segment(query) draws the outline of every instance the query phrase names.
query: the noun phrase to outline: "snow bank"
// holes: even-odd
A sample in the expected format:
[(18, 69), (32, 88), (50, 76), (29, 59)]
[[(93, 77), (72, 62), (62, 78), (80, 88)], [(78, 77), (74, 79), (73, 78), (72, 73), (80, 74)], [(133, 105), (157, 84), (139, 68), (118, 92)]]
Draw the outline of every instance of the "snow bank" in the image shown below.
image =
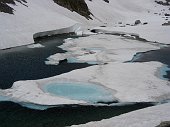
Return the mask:
[[(167, 44), (170, 44), (170, 40), (169, 36), (170, 30), (170, 26), (162, 26), (162, 24), (168, 21), (170, 21), (170, 18), (166, 17), (165, 14), (169, 14), (169, 7), (167, 6), (163, 6), (156, 3), (155, 0), (145, 0), (145, 2), (144, 2), (140, 0), (130, 0), (126, 1), (122, 0), (110, 0), (109, 4), (104, 2), (102, 4), (102, 0), (95, 1), (91, 2), (87, 0), (87, 3), (90, 9), (94, 15), (99, 21), (104, 22), (104, 26), (106, 26), (107, 27), (100, 27), (100, 29), (102, 29), (112, 31), (119, 31), (129, 33), (135, 33), (146, 39), (150, 41), (154, 41)], [(140, 20), (142, 24), (136, 25), (134, 25), (136, 20)], [(104, 6), (105, 10), (102, 10)], [(110, 26), (109, 29), (107, 26)]]
[[(27, 0), (27, 7), (23, 5), (18, 2), (16, 2), (17, 6), (11, 5), (9, 6), (13, 6), (14, 10), (16, 10), (13, 15), (8, 14), (4, 13), (0, 13), (0, 39), (1, 37), (0, 45), (0, 49), (2, 49), (12, 47), (29, 44), (34, 43), (33, 34), (41, 32), (45, 31), (49, 31), (53, 30), (58, 29), (69, 27), (73, 25), (77, 22), (59, 13), (61, 11), (57, 11), (58, 5), (56, 4), (51, 0)], [(34, 35), (36, 38), (36, 36), (38, 34)]]
[(86, 2), (90, 10), (97, 20), (98, 20), (105, 23), (105, 25), (110, 25), (112, 26), (119, 23), (120, 22), (122, 22), (122, 24), (130, 23), (134, 23), (135, 21), (136, 20), (147, 21), (147, 19), (155, 20), (151, 18), (155, 17), (158, 19), (161, 19), (163, 14), (161, 12), (161, 16), (154, 16), (155, 14), (153, 13), (157, 12), (158, 14), (160, 10), (165, 8), (165, 12), (167, 11), (168, 13), (168, 7), (161, 6), (156, 3), (155, 4), (155, 0), (147, 0), (144, 2), (140, 0), (129, 0), (128, 2), (123, 0), (111, 0), (109, 1), (111, 2), (107, 3), (102, 0), (93, 0), (92, 2), (88, 0), (86, 0)]
[(33, 38), (36, 38), (46, 36), (50, 36), (59, 34), (72, 33), (76, 33), (77, 32), (79, 36), (81, 34), (77, 31), (81, 29), (80, 24), (75, 24), (75, 25), (65, 28), (55, 30), (40, 32), (33, 35)]
[(170, 27), (168, 26), (162, 26), (161, 23), (157, 23), (159, 24), (142, 25), (138, 26), (134, 26), (118, 27), (97, 27), (94, 29), (98, 32), (105, 32), (114, 34), (115, 33), (120, 33), (124, 34), (129, 33), (133, 35), (133, 34), (152, 42), (157, 42), (166, 44), (170, 44), (170, 37), (169, 39)]
[(169, 104), (164, 104), (151, 107), (135, 111), (118, 116), (108, 119), (97, 122), (92, 122), (82, 125), (77, 125), (71, 127), (114, 127), (112, 126), (117, 127), (154, 127), (158, 125), (163, 121), (169, 121), (170, 119), (170, 104), (168, 103)]

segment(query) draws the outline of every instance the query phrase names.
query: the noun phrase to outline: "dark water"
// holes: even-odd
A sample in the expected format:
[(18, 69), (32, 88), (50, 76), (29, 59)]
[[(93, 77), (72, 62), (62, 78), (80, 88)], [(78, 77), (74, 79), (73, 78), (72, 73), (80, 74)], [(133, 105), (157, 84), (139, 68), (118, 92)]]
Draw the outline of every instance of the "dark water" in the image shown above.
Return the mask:
[[(162, 63), (168, 65), (169, 68), (170, 66), (170, 46), (167, 47), (163, 48), (162, 48), (158, 50), (155, 50), (142, 53), (137, 53), (142, 55), (139, 56), (141, 57), (139, 57), (132, 62), (144, 62), (157, 61)], [(170, 80), (170, 70), (169, 72), (168, 70), (166, 75), (164, 75), (164, 78), (166, 78)]]
[(0, 51), (0, 87), (1, 89), (5, 89), (10, 88), (15, 81), (24, 80), (32, 80), (50, 77), (53, 76), (68, 72), (72, 70), (82, 68), (90, 66), (89, 65), (85, 63), (74, 63), (68, 64), (70, 63), (64, 62), (56, 66), (57, 65), (46, 65), (45, 62), (47, 57), (56, 53), (61, 53), (66, 52), (61, 49), (56, 47), (63, 43), (63, 39), (65, 39), (70, 36), (75, 37), (76, 36), (68, 35), (59, 35), (55, 37), (46, 38), (37, 40), (37, 44), (39, 42), (45, 46), (44, 48), (37, 48), (31, 49), (24, 46)]
[[(52, 108), (47, 109), (42, 111), (40, 110), (36, 110), (30, 109), (23, 107), (18, 104), (11, 102), (0, 102), (0, 127), (60, 127), (86, 123), (92, 121), (98, 121), (103, 119), (107, 119), (115, 116), (135, 110), (154, 105), (151, 103), (136, 103), (131, 105), (117, 106), (99, 106), (101, 107), (90, 106), (70, 105)], [(24, 46), (0, 51), (0, 88), (5, 89), (10, 88), (15, 81), (22, 80), (30, 80), (44, 78), (53, 76), (61, 74), (75, 69), (82, 68), (90, 66), (85, 63), (79, 64), (81, 63), (69, 64), (67, 62), (63, 62), (57, 66), (47, 65), (45, 63), (47, 57), (56, 53), (61, 53), (66, 52), (61, 49), (56, 47), (62, 44), (64, 39), (70, 36), (60, 36), (41, 39), (37, 40), (37, 44), (39, 42), (45, 46), (45, 48), (40, 48), (30, 49)], [(152, 61), (151, 57), (157, 55), (154, 51), (148, 56), (148, 60), (144, 53), (144, 55), (141, 58), (136, 60), (142, 62), (148, 61)], [(163, 49), (161, 51), (160, 60), (167, 62), (170, 59), (165, 60), (161, 55), (167, 55), (168, 49), (166, 51), (162, 51)], [(155, 61), (159, 61), (158, 57), (155, 57)]]
[(153, 105), (150, 103), (138, 103), (130, 105), (118, 106), (102, 106), (98, 107), (92, 106), (85, 106), (71, 105), (60, 107), (53, 108), (41, 111), (42, 110), (33, 110), (23, 107), (18, 104), (17, 104), (10, 102), (0, 102), (0, 127), (61, 127), (86, 123), (92, 121), (98, 121), (100, 120), (109, 118), (125, 113), (135, 110), (147, 107)]

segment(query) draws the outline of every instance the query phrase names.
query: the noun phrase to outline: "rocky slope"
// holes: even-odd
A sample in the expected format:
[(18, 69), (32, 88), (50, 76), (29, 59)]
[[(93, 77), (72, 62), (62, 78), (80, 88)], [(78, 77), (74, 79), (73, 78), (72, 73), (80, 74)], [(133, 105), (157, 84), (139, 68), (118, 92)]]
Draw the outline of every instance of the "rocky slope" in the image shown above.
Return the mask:
[(73, 0), (75, 1), (71, 0), (54, 0), (54, 2), (61, 6), (66, 8), (70, 10), (70, 11), (74, 11), (87, 18), (88, 19), (92, 19), (90, 15), (91, 15), (91, 12), (90, 12), (88, 7), (84, 0)]
[[(85, 1), (83, 0), (73, 0), (75, 1), (71, 0), (53, 0), (55, 3), (63, 7), (68, 9), (73, 12), (74, 11), (88, 19), (92, 19), (90, 15), (92, 15), (92, 14), (89, 9)], [(0, 0), (0, 12), (8, 13), (10, 14), (14, 14), (14, 10), (15, 11), (10, 5), (10, 4), (12, 5), (16, 5), (16, 2), (18, 2), (26, 6), (28, 5), (26, 5), (27, 1), (25, 0)], [(103, 0), (108, 3), (109, 3), (109, 0)], [(88, 0), (91, 1), (93, 0)]]
[(13, 8), (9, 6), (9, 4), (16, 5), (16, 2), (20, 2), (22, 4), (26, 6), (25, 3), (28, 3), (24, 0), (0, 0), (0, 12), (2, 12), (12, 14), (14, 13), (14, 9)]

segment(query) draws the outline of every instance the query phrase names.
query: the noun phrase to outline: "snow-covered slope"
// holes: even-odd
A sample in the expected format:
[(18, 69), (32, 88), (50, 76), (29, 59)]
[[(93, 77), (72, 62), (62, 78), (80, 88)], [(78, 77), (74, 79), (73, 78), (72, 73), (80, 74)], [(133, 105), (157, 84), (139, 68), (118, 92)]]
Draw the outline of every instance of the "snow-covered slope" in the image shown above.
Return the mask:
[(14, 15), (9, 14), (5, 13), (0, 13), (0, 39), (1, 37), (0, 44), (0, 49), (5, 48), (23, 45), (33, 43), (33, 34), (40, 32), (58, 29), (70, 26), (76, 23), (76, 22), (60, 14), (56, 11), (57, 6), (53, 1), (49, 0), (27, 0), (27, 7), (17, 2), (16, 3), (17, 6), (11, 5), (9, 6), (13, 6), (14, 10), (15, 10)]
[[(153, 23), (157, 22), (156, 26), (151, 26), (154, 27), (160, 26), (166, 21), (164, 20), (169, 20), (165, 14), (169, 14), (168, 6), (159, 5), (153, 0), (145, 0), (145, 2), (141, 0), (128, 0), (128, 2), (124, 0), (110, 0), (108, 3), (103, 0), (84, 0), (88, 6), (89, 12), (90, 10), (92, 20), (84, 17), (74, 11), (75, 10), (71, 11), (66, 8), (61, 6), (57, 4), (52, 0), (26, 0), (26, 2), (18, 1), (14, 1), (16, 5), (12, 4), (6, 4), (13, 9), (13, 15), (6, 13), (0, 12), (0, 39), (1, 37), (0, 45), (0, 49), (33, 43), (33, 34), (40, 32), (58, 29), (65, 27), (68, 27), (78, 22), (84, 24), (84, 26), (92, 27), (102, 25), (116, 26), (118, 23), (122, 25), (129, 24), (134, 24), (135, 20), (139, 19), (143, 22), (148, 22), (148, 26)], [(160, 32), (164, 34), (164, 31)], [(142, 28), (142, 32), (144, 31)], [(146, 27), (149, 28), (151, 27)], [(153, 32), (155, 31), (150, 31)]]

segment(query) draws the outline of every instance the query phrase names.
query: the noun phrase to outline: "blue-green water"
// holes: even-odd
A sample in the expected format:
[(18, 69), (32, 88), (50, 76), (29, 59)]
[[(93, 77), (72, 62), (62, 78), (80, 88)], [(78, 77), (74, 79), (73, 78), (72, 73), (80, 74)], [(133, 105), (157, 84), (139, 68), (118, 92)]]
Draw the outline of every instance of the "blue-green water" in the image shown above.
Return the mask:
[(160, 70), (160, 78), (164, 80), (168, 80), (170, 79), (165, 76), (167, 76), (169, 71), (170, 71), (170, 67), (169, 69), (168, 65), (165, 65), (161, 67)]
[(86, 63), (90, 65), (96, 65), (101, 63), (97, 61), (79, 61), (77, 58), (73, 57), (69, 57), (71, 58), (67, 58), (67, 62), (70, 63)]
[(3, 101), (8, 101), (9, 99), (9, 97), (3, 96), (0, 95), (0, 102)]
[(103, 87), (102, 86), (88, 83), (51, 83), (53, 84), (48, 84), (44, 86), (44, 90), (47, 92), (54, 94), (58, 96), (60, 96), (68, 98), (75, 100), (82, 100), (88, 102), (96, 103), (97, 102), (108, 102), (115, 101), (113, 96), (112, 95), (110, 90), (106, 89)]

